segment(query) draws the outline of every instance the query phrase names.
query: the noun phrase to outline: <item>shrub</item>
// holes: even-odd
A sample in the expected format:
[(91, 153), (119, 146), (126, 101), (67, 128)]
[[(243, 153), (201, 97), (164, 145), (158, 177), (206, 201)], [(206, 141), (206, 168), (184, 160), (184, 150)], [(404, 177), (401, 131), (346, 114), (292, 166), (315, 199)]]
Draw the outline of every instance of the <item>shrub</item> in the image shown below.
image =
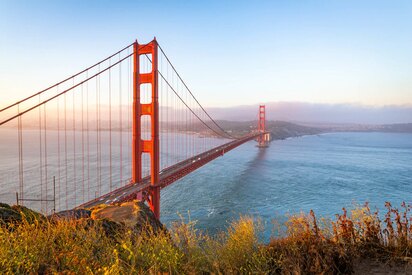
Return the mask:
[(378, 211), (371, 211), (368, 204), (350, 211), (344, 209), (333, 221), (317, 218), (312, 210), (308, 215), (293, 215), (287, 220), (285, 234), (272, 238), (268, 245), (261, 242), (259, 237), (264, 227), (260, 221), (251, 217), (241, 217), (229, 224), (227, 230), (211, 236), (196, 229), (196, 222), (182, 220), (173, 224), (169, 230), (152, 230), (150, 224), (142, 225), (145, 230), (139, 231), (123, 226), (112, 228), (116, 234), (108, 234), (103, 222), (91, 222), (86, 219), (63, 219), (50, 221), (37, 216), (26, 209), (22, 219), (2, 224), (0, 230), (0, 270), (4, 273), (60, 273), (133, 274), (139, 273), (202, 274), (206, 273), (221, 274), (231, 273), (286, 274), (352, 274), (354, 263), (361, 258), (375, 259), (385, 263), (389, 261), (398, 263), (405, 259), (410, 259), (412, 244), (412, 229), (409, 205), (402, 204), (400, 210), (386, 202), (386, 212), (382, 220)]

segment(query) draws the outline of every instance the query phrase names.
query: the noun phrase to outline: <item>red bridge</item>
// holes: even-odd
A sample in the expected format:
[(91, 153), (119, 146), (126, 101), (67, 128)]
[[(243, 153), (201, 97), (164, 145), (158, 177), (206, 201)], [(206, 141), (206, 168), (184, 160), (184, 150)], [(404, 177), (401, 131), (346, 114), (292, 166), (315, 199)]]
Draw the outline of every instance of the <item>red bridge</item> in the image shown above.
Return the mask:
[(218, 157), (251, 140), (256, 140), (259, 147), (266, 147), (269, 139), (265, 127), (265, 105), (260, 105), (256, 125), (251, 125), (251, 131), (223, 129), (210, 115), (195, 97), (156, 40), (142, 45), (135, 42), (95, 64), (49, 87), (0, 110), (0, 171), (0, 201), (21, 203), (36, 208), (46, 213), (78, 207), (91, 207), (102, 203), (107, 204), (126, 201), (138, 198), (146, 201), (156, 216), (160, 217), (160, 190)]

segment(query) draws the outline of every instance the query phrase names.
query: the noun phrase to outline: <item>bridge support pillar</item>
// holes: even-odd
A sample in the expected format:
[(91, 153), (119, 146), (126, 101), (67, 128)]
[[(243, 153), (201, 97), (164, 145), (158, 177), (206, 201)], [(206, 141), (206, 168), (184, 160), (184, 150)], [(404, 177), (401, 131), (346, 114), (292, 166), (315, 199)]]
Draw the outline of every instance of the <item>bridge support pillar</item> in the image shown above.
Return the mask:
[[(160, 189), (157, 185), (159, 181), (159, 166), (160, 162), (159, 151), (159, 112), (157, 63), (158, 65), (158, 45), (156, 39), (147, 44), (139, 45), (136, 40), (134, 44), (133, 67), (133, 102), (132, 157), (132, 183), (141, 183), (143, 166), (142, 159), (143, 154), (149, 155), (150, 159), (150, 174), (152, 187), (149, 192), (147, 199), (149, 206), (154, 213), (157, 219), (160, 217)], [(150, 119), (150, 132), (151, 130), (150, 140), (142, 139), (142, 116), (148, 116)], [(151, 103), (142, 103), (141, 98), (141, 84), (149, 84), (151, 87)], [(141, 73), (140, 60), (140, 55), (147, 55), (151, 61), (151, 70), (148, 72)]]
[(258, 131), (262, 133), (259, 137), (257, 141), (258, 141), (258, 147), (267, 147), (268, 145), (268, 139), (267, 134), (263, 134), (266, 132), (265, 125), (266, 117), (265, 119), (266, 114), (265, 109), (265, 105), (260, 105), (259, 108), (258, 128)]

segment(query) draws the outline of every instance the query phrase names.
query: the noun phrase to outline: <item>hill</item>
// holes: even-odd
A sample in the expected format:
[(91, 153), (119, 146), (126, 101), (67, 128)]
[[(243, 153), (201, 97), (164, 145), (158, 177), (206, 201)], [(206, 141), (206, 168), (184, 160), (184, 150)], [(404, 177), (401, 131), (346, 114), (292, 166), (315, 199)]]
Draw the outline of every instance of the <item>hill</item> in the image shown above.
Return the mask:
[[(326, 130), (318, 127), (306, 126), (284, 121), (266, 121), (266, 130), (272, 133), (272, 139), (285, 139), (291, 137), (296, 137), (306, 135), (310, 135), (322, 133)], [(257, 121), (231, 121), (221, 120), (216, 122), (223, 127), (222, 128), (236, 135), (243, 135), (248, 133), (253, 130), (256, 130)]]

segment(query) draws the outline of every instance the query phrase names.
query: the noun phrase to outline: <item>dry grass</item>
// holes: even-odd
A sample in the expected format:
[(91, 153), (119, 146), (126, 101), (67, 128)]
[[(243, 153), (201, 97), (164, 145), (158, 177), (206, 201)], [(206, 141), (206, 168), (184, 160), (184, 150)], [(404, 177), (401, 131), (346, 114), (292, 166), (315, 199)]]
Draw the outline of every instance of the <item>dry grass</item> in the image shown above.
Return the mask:
[(230, 273), (285, 274), (350, 274), (353, 270), (353, 262), (360, 257), (374, 258), (384, 262), (409, 260), (412, 249), (412, 230), (409, 206), (403, 204), (399, 210), (386, 203), (386, 214), (381, 221), (378, 212), (372, 212), (367, 205), (358, 208), (348, 213), (345, 209), (334, 221), (318, 220), (312, 211), (307, 215), (290, 216), (286, 224), (286, 232), (284, 237), (273, 238), (268, 245), (260, 242), (258, 237), (264, 228), (260, 222), (250, 217), (242, 217), (230, 224), (227, 230), (212, 237), (197, 230), (194, 222), (177, 222), (168, 230), (155, 233), (148, 229), (139, 234), (125, 228), (121, 229), (116, 236), (108, 236), (101, 223), (90, 223), (90, 220), (60, 220), (55, 222), (32, 219), (12, 224), (0, 226), (0, 270), (4, 273), (14, 274), (20, 273), (115, 274), (134, 274), (138, 273), (151, 274), (167, 273), (174, 274), (201, 274), (205, 273), (222, 274)]
[(385, 218), (382, 222), (378, 211), (372, 212), (368, 205), (354, 209), (349, 213), (343, 208), (343, 213), (336, 216), (335, 221), (322, 221), (320, 225), (313, 211), (308, 215), (291, 216), (287, 222), (287, 233), (285, 237), (273, 239), (269, 244), (272, 260), (272, 269), (285, 273), (308, 274), (352, 274), (355, 261), (359, 259), (372, 259), (384, 263), (408, 264), (412, 250), (412, 230), (410, 212), (411, 207), (403, 203), (400, 210), (392, 207), (387, 201)]

